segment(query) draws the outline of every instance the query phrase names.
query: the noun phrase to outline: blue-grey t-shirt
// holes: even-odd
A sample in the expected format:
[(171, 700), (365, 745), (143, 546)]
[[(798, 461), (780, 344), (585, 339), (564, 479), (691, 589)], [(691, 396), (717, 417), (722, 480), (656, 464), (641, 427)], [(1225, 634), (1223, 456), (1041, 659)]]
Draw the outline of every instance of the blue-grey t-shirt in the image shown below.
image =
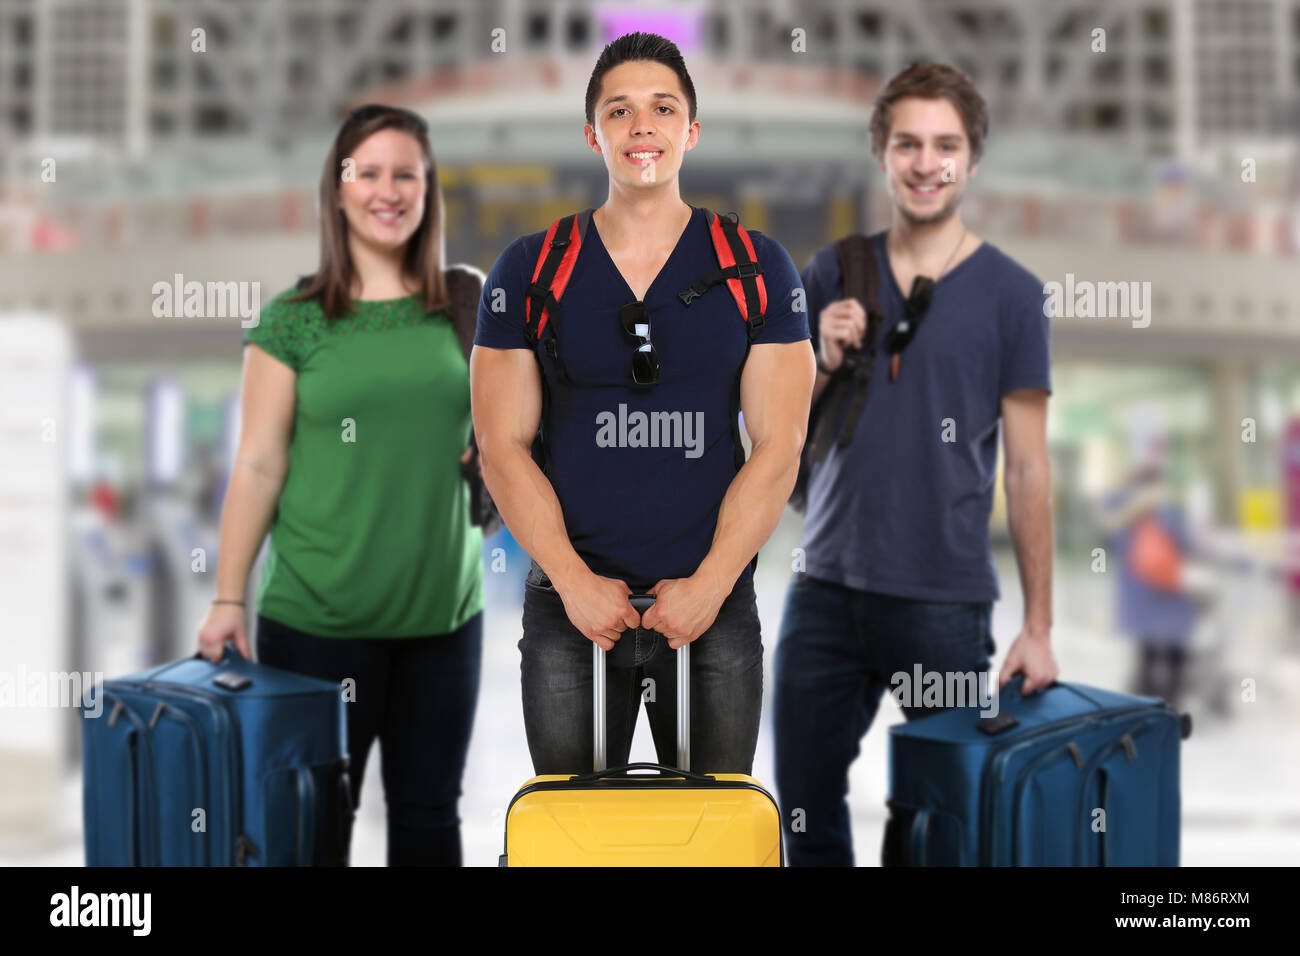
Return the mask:
[[(850, 444), (841, 450), (836, 443), (810, 474), (803, 542), (807, 574), (861, 590), (937, 602), (994, 601), (1000, 594), (988, 533), (995, 486), (1001, 398), (1009, 392), (1030, 387), (1051, 391), (1049, 322), (1044, 312), (1043, 283), (987, 241), (938, 280), (926, 318), (902, 356), (899, 378), (891, 383), (882, 334), (900, 319), (904, 297), (887, 262), (883, 231), (872, 237), (880, 277), (878, 299), (885, 316), (865, 405)], [(833, 243), (816, 251), (803, 272), (811, 334), (817, 342), (819, 311), (844, 296), (841, 269)]]
[[(636, 299), (603, 244), (594, 222), (590, 224), (562, 298), (558, 332), (560, 358), (570, 379), (567, 404), (562, 404), (549, 358), (542, 367), (552, 399), (542, 428), (548, 444), (548, 476), (561, 506), (568, 536), (576, 552), (595, 573), (624, 580), (634, 591), (652, 586), (660, 579), (690, 577), (710, 550), (722, 501), (735, 473), (731, 411), (732, 390), (746, 351), (747, 325), (726, 284), (718, 284), (686, 308), (677, 295), (717, 266), (704, 209), (696, 208), (679, 242), (643, 299), (650, 312), (650, 337), (662, 365), (658, 384), (638, 387), (632, 379), (633, 354), (639, 342), (623, 331), (618, 310)], [(526, 292), (545, 236), (544, 230), (515, 240), (500, 256), (485, 281), (474, 344), (499, 349), (529, 348), (524, 329)], [(768, 292), (765, 323), (754, 344), (795, 342), (810, 338), (797, 270), (785, 249), (762, 233), (749, 232)], [(748, 566), (736, 583), (752, 574)]]

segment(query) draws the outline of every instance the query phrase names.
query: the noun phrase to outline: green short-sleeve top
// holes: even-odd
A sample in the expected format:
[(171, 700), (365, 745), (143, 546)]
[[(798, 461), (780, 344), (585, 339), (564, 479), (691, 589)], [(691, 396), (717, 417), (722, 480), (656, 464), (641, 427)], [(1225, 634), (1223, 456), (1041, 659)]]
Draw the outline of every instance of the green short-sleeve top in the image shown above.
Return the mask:
[(472, 428), (468, 367), (448, 313), (426, 313), (418, 295), (384, 301), (355, 301), (349, 316), (326, 319), (317, 300), (287, 301), (293, 289), (280, 293), (261, 310), (258, 324), (247, 331), (244, 343), (257, 346), (296, 371), (296, 402), (288, 470), (270, 530), (270, 546), (257, 593), (260, 614), (304, 632), (329, 637), (401, 637), (451, 633), (483, 608), (482, 535), (469, 519), (468, 487), (460, 474), (460, 456), (468, 446)]

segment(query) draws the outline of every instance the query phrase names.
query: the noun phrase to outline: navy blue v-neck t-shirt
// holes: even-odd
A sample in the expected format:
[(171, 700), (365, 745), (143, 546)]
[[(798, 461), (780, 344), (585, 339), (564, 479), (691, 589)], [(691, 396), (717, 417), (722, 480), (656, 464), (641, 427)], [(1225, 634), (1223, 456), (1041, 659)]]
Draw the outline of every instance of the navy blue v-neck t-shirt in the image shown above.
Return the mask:
[[(558, 497), (572, 547), (594, 573), (623, 580), (634, 590), (648, 588), (661, 579), (690, 577), (710, 550), (722, 501), (735, 473), (731, 411), (732, 390), (746, 353), (747, 326), (726, 284), (715, 285), (686, 308), (677, 295), (717, 266), (705, 210), (696, 207), (679, 241), (646, 293), (651, 339), (662, 366), (657, 385), (639, 386), (632, 379), (633, 354), (640, 342), (623, 331), (618, 311), (636, 298), (604, 246), (594, 221), (590, 224), (562, 299), (562, 312), (556, 326), (559, 354), (570, 383), (562, 386), (549, 359), (541, 364), (551, 399), (543, 429), (548, 445), (547, 475)], [(546, 234), (544, 230), (518, 239), (504, 250), (487, 276), (479, 309), (475, 345), (500, 349), (531, 348), (525, 336), (526, 291)], [(810, 338), (799, 275), (789, 255), (779, 244), (758, 232), (749, 232), (768, 292), (764, 327), (753, 344), (798, 342)], [(752, 574), (748, 565), (736, 583)]]
[[(988, 241), (937, 281), (928, 313), (902, 356), (897, 380), (890, 381), (884, 335), (901, 318), (905, 300), (889, 264), (883, 231), (872, 236), (884, 320), (876, 338), (876, 356), (864, 406), (850, 443), (842, 448), (833, 442), (825, 459), (811, 469), (803, 541), (808, 575), (859, 590), (931, 602), (991, 602), (1001, 594), (990, 543), (990, 521), (994, 498), (1002, 397), (1021, 388), (1051, 391), (1050, 338), (1043, 283)], [(843, 297), (843, 275), (833, 243), (815, 251), (803, 273), (811, 332), (817, 330), (821, 309)]]

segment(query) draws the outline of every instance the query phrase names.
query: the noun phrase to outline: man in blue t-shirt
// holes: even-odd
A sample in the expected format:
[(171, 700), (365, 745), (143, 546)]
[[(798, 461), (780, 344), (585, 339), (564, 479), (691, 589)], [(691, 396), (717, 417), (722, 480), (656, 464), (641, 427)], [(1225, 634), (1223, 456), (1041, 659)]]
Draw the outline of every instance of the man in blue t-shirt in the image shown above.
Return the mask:
[[(791, 865), (850, 865), (854, 862), (847, 802), (848, 772), (884, 692), (894, 694), (908, 719), (975, 700), (946, 699), (974, 688), (985, 701), (997, 691), (986, 683), (994, 644), (990, 631), (991, 604), (1000, 596), (988, 538), (1001, 420), (1008, 514), (1025, 598), (1024, 627), (1006, 656), (1001, 681), (1023, 672), (1023, 693), (1048, 685), (1058, 673), (1049, 644), (1052, 540), (1045, 420), (1050, 383), (1049, 330), (1042, 283), (1000, 251), (969, 232), (957, 212), (966, 182), (974, 172), (988, 127), (983, 99), (966, 78), (952, 67), (922, 63), (891, 79), (877, 101), (871, 124), (873, 148), (894, 206), (889, 230), (872, 237), (881, 311), (873, 369), (849, 444), (832, 443), (810, 472), (803, 550), (805, 573), (796, 573), (788, 592), (775, 659), (776, 775)], [(861, 304), (845, 296), (841, 262), (833, 244), (814, 253), (803, 274), (818, 357), (815, 403), (845, 361), (845, 350), (863, 349), (868, 322)], [(890, 344), (906, 341), (899, 323), (918, 276), (935, 279), (927, 309), (922, 281), (909, 310), (913, 335), (894, 357)]]
[[(523, 236), (501, 253), (485, 283), (471, 363), (472, 409), (485, 482), (509, 530), (533, 559), (525, 593), (521, 672), (525, 725), (536, 773), (588, 772), (593, 763), (591, 641), (609, 652), (618, 641), (626, 665), (608, 668), (608, 763), (625, 763), (643, 694), (660, 762), (675, 763), (676, 697), (673, 650), (692, 642), (690, 761), (697, 770), (750, 772), (762, 698), (762, 645), (750, 564), (778, 521), (795, 479), (816, 368), (797, 270), (781, 246), (758, 233), (749, 234), (767, 295), (764, 322), (753, 338), (729, 283), (714, 284), (686, 306), (679, 295), (719, 266), (705, 212), (681, 201), (677, 175), (684, 155), (699, 139), (694, 90), (677, 47), (661, 37), (641, 33), (623, 36), (605, 48), (588, 85), (586, 141), (609, 169), (609, 198), (592, 215), (541, 349), (526, 334), (527, 298), (546, 233)], [(738, 409), (754, 449), (737, 471)], [(656, 597), (641, 618), (627, 596), (644, 590)], [(545, 450), (544, 471), (529, 454), (540, 422)]]

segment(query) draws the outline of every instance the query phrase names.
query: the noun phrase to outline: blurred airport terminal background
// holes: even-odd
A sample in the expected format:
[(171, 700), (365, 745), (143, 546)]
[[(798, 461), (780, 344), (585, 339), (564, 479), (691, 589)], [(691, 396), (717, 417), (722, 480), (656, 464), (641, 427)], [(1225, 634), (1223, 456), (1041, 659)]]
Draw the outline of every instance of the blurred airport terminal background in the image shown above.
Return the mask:
[[(78, 709), (34, 697), (32, 676), (101, 671), (107, 678), (191, 652), (215, 582), (218, 514), (239, 426), (240, 315), (157, 317), (155, 282), (254, 283), (263, 304), (316, 266), (316, 186), (328, 144), (345, 110), (371, 100), (407, 106), (428, 119), (446, 201), (448, 258), (486, 269), (509, 240), (604, 198), (605, 169), (582, 144), (584, 86), (602, 44), (631, 29), (664, 33), (681, 46), (698, 92), (702, 138), (681, 173), (685, 200), (725, 211), (782, 242), (801, 268), (814, 248), (848, 232), (883, 228), (891, 211), (867, 138), (871, 99), (885, 78), (916, 59), (955, 63), (973, 78), (991, 105), (990, 145), (962, 208), (970, 227), (1052, 283), (1118, 283), (1151, 296), (1105, 316), (1055, 315), (1050, 429), (1056, 533), (1054, 644), (1064, 679), (1131, 690), (1141, 650), (1113, 612), (1124, 559), (1114, 546), (1124, 520), (1108, 502), (1142, 468), (1159, 468), (1167, 501), (1185, 515), (1192, 539), (1187, 586), (1199, 609), (1179, 701), (1196, 726), (1183, 750), (1183, 862), (1190, 865), (1300, 862), (1300, 103), (1300, 0), (784, 0), (611, 3), (576, 0), (0, 0), (0, 667), (12, 694), (0, 687), (0, 863), (81, 863)], [(526, 557), (503, 531), (483, 545), (505, 556), (505, 573), (489, 573), (483, 687), (462, 806), (467, 864), (495, 865), (507, 800), (531, 772), (519, 705), (517, 640)], [(877, 863), (885, 788), (885, 726), (902, 717), (886, 702), (852, 775), (858, 862)], [(769, 662), (801, 519), (789, 512), (759, 558), (758, 593)], [(1004, 595), (994, 614), (999, 660), (1020, 627), (1019, 587), (1000, 491), (992, 528)], [(383, 790), (370, 764), (353, 861), (383, 863)], [(767, 717), (754, 774), (772, 781)], [(643, 720), (634, 754), (651, 752)]]

